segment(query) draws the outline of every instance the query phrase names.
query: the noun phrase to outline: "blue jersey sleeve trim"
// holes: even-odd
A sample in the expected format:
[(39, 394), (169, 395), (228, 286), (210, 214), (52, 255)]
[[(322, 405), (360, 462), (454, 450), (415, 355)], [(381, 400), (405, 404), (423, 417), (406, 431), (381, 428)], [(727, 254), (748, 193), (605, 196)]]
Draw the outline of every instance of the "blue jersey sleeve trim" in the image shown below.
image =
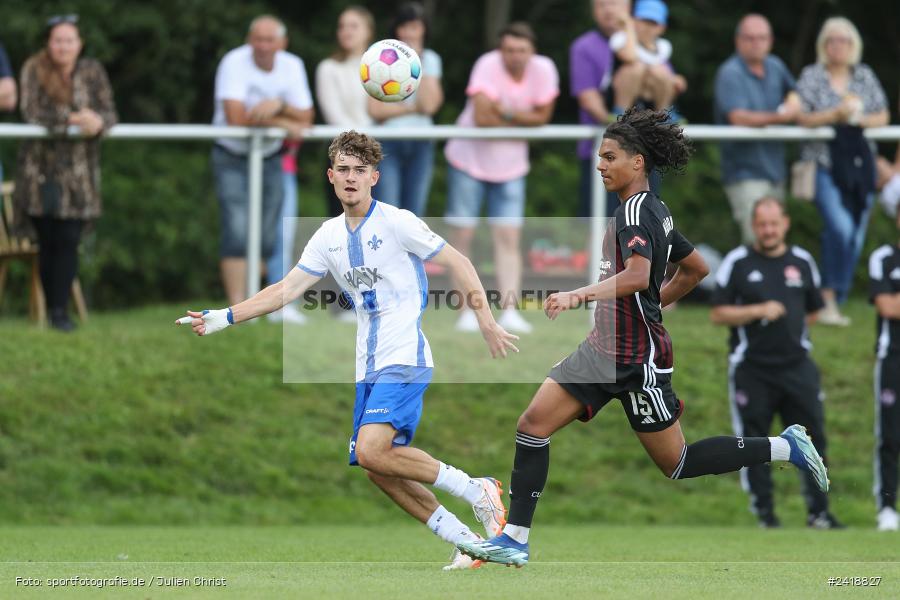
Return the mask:
[(440, 252), (446, 245), (446, 241), (442, 241), (440, 245), (431, 253), (424, 258), (423, 261), (428, 261), (430, 260)]
[(298, 263), (296, 267), (314, 276), (319, 277), (324, 277), (326, 274), (326, 272), (318, 272), (311, 269), (302, 264)]

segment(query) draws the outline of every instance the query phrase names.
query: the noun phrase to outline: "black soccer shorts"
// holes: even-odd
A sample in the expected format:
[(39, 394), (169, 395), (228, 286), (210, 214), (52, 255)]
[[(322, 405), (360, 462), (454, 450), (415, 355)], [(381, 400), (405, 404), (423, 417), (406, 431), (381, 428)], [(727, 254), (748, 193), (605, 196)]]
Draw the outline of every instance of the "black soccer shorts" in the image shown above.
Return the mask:
[(660, 371), (646, 364), (614, 364), (600, 356), (586, 340), (574, 352), (558, 363), (548, 372), (548, 377), (559, 384), (586, 408), (579, 419), (586, 422), (592, 418), (613, 399), (618, 397), (634, 432), (655, 432), (664, 430), (676, 422), (684, 410), (684, 405), (676, 396), (671, 385), (671, 371)]

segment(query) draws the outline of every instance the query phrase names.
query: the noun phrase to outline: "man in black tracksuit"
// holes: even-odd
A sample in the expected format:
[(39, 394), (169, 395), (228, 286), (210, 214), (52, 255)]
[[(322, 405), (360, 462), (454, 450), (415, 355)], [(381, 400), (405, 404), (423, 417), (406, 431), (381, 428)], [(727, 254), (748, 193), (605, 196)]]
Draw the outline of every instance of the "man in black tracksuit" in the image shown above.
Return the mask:
[[(712, 315), (713, 323), (731, 326), (729, 383), (734, 431), (738, 436), (767, 436), (776, 412), (785, 424), (797, 423), (806, 427), (819, 454), (826, 458), (826, 439), (824, 431), (824, 415), (818, 369), (808, 354), (811, 346), (806, 327), (824, 305), (820, 292), (819, 274), (812, 256), (801, 248), (786, 244), (785, 239), (790, 223), (781, 203), (773, 198), (763, 198), (753, 206), (752, 225), (757, 241), (751, 246), (738, 247), (726, 256), (717, 272)], [(769, 465), (765, 464), (743, 469), (741, 473), (742, 485), (751, 495), (751, 507), (763, 527), (779, 527), (779, 522), (774, 511), (773, 489)], [(806, 478), (803, 485), (808, 512), (808, 526), (828, 529), (842, 527), (829, 512), (827, 496), (818, 490), (814, 482)]]
[[(883, 245), (872, 253), (869, 262), (870, 298), (878, 311), (877, 330), (875, 380), (875, 432), (876, 440), (874, 473), (875, 477), (874, 491), (877, 504), (877, 527), (879, 531), (900, 531), (900, 516), (896, 511), (900, 449), (900, 407), (897, 402), (900, 391), (900, 245)], [(900, 230), (900, 211), (898, 211), (897, 225)]]

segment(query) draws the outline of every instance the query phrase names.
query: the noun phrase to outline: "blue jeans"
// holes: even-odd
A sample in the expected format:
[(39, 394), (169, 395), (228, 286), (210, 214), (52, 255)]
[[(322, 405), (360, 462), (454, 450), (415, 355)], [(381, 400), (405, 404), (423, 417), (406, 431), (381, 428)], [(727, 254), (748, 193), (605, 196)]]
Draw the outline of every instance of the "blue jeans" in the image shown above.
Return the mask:
[(390, 140), (382, 143), (384, 158), (379, 166), (380, 180), (373, 190), (373, 197), (380, 201), (408, 210), (420, 217), (424, 216), (432, 179), (434, 160), (434, 143), (430, 141), (408, 140)]
[(283, 172), (284, 199), (282, 204), (281, 217), (276, 233), (275, 244), (272, 254), (267, 260), (267, 283), (271, 285), (280, 281), (293, 267), (295, 262), (293, 258), (295, 233), (297, 223), (295, 219), (298, 215), (298, 194), (296, 174)]
[(855, 223), (851, 212), (845, 205), (841, 190), (834, 184), (830, 171), (818, 167), (816, 174), (815, 202), (824, 223), (821, 241), (822, 288), (834, 290), (838, 302), (843, 303), (847, 298), (852, 286), (854, 273), (863, 245), (868, 222), (874, 197), (870, 195), (866, 202), (866, 208), (860, 217), (859, 223)]
[(505, 182), (488, 182), (477, 179), (460, 170), (448, 165), (448, 194), (445, 221), (452, 226), (464, 228), (477, 226), (483, 200), (487, 197), (487, 215), (489, 224), (521, 227), (524, 220), (525, 192), (525, 176)]
[[(249, 182), (247, 158), (230, 153), (217, 145), (213, 145), (211, 159), (216, 191), (220, 207), (220, 222), (221, 228), (220, 257), (246, 258), (247, 247), (249, 212)], [(271, 256), (275, 242), (276, 232), (280, 225), (281, 208), (284, 194), (280, 154), (276, 154), (263, 160), (262, 221), (261, 239), (262, 243), (262, 258)]]

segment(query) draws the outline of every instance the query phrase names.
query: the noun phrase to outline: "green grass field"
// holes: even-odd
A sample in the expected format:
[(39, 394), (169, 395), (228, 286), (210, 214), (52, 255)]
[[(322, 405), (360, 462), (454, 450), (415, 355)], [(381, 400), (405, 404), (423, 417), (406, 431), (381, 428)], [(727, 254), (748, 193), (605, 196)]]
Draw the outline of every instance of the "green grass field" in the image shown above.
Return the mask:
[[(388, 598), (509, 597), (823, 598), (833, 595), (900, 597), (900, 538), (874, 532), (874, 503), (871, 495), (873, 322), (872, 308), (858, 300), (847, 307), (855, 325), (846, 329), (813, 328), (812, 336), (827, 398), (833, 511), (851, 527), (845, 532), (813, 532), (803, 528), (805, 514), (794, 469), (775, 470), (777, 510), (786, 528), (776, 532), (758, 531), (735, 474), (676, 482), (663, 478), (635, 441), (620, 407), (612, 405), (588, 425), (577, 424), (554, 436), (550, 479), (538, 511), (532, 564), (522, 571), (495, 567), (464, 573), (441, 573), (449, 549), (422, 527), (413, 524), (356, 470), (345, 467), (353, 397), (353, 384), (285, 384), (282, 327), (262, 322), (201, 340), (170, 324), (187, 306), (164, 306), (96, 314), (73, 336), (37, 330), (20, 318), (0, 317), (0, 598), (84, 597)], [(491, 474), (508, 481), (516, 419), (537, 387), (534, 383), (438, 383), (431, 386), (415, 444), (475, 475)], [(726, 386), (726, 330), (710, 325), (705, 307), (685, 305), (665, 317), (676, 347), (675, 388), (688, 405), (682, 424), (689, 440), (731, 431)], [(225, 577), (228, 587), (48, 589), (47, 578), (86, 577)], [(334, 327), (352, 327), (323, 320), (295, 331), (299, 354), (289, 360), (314, 360), (331, 369), (345, 369)], [(518, 365), (526, 382), (558, 359), (534, 361), (532, 356), (555, 346), (524, 339)], [(567, 323), (538, 323), (559, 342), (579, 342), (585, 327), (579, 316)], [(827, 577), (882, 576), (879, 588), (828, 587)], [(425, 325), (431, 340), (452, 339), (451, 319), (435, 314)], [(446, 355), (445, 362), (486, 362), (477, 338), (461, 342), (472, 357)], [(16, 587), (16, 576), (45, 579), (42, 588)], [(460, 502), (441, 497), (450, 509), (466, 515)]]
[[(900, 567), (895, 536), (879, 535), (873, 531), (818, 532), (801, 530), (763, 531), (753, 528), (671, 527), (574, 525), (539, 527), (534, 532), (532, 562), (520, 570), (490, 564), (476, 571), (442, 573), (448, 547), (421, 527), (402, 524), (388, 527), (321, 526), (265, 528), (226, 528), (0, 527), (0, 598), (229, 598), (268, 599), (285, 598), (568, 598), (739, 598), (794, 599), (840, 597), (893, 598), (900, 596)], [(73, 578), (144, 578), (145, 587), (50, 587), (52, 579)], [(878, 587), (828, 586), (828, 577), (881, 577)], [(194, 578), (224, 579), (225, 587), (195, 585)], [(179, 587), (160, 585), (160, 578), (184, 578), (190, 585)], [(41, 587), (16, 584), (16, 577), (42, 580)]]
[[(368, 525), (396, 523), (398, 511), (356, 470), (345, 467), (353, 399), (353, 384), (283, 384), (282, 327), (262, 322), (201, 339), (171, 324), (186, 305), (94, 314), (87, 325), (71, 336), (38, 330), (22, 319), (0, 318), (0, 524), (205, 525), (286, 525), (345, 522), (351, 517)], [(672, 483), (660, 475), (638, 445), (619, 406), (613, 403), (588, 425), (578, 423), (554, 436), (549, 484), (539, 511), (544, 522), (753, 525), (735, 474)], [(852, 526), (870, 528), (875, 524), (872, 494), (872, 376), (874, 333), (872, 309), (861, 301), (848, 306), (855, 326), (845, 329), (815, 327), (812, 336), (826, 394), (834, 513)], [(430, 387), (415, 444), (474, 474), (492, 474), (506, 482), (511, 468), (515, 423), (537, 384), (487, 384), (435, 384)], [(710, 326), (706, 308), (686, 305), (665, 316), (676, 347), (675, 389), (688, 405), (682, 424), (688, 440), (731, 432), (726, 380), (726, 329)], [(796, 473), (788, 469), (775, 472), (779, 515), (787, 526), (804, 523)], [(328, 357), (334, 345), (327, 325), (304, 329), (306, 356)], [(584, 325), (577, 314), (571, 347), (580, 341)], [(538, 344), (528, 339), (516, 360)], [(663, 519), (658, 506), (663, 497), (669, 510)], [(447, 333), (428, 329), (434, 339)], [(200, 301), (191, 307), (217, 305)]]

